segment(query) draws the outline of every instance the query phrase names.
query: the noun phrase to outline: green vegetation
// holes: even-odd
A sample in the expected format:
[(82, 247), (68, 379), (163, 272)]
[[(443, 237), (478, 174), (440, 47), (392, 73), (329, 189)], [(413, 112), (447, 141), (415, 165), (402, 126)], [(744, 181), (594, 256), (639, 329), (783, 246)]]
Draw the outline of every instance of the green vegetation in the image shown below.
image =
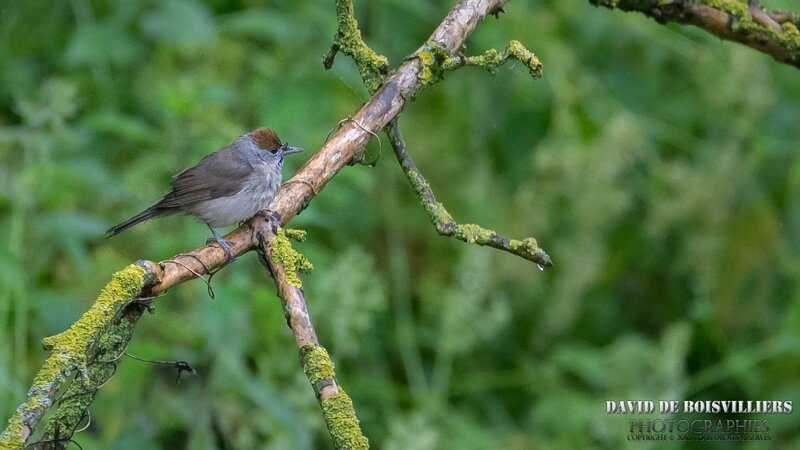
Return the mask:
[[(311, 317), (345, 391), (326, 407), (346, 409), (348, 395), (372, 447), (385, 449), (618, 448), (625, 446), (629, 417), (604, 414), (605, 400), (800, 400), (800, 73), (768, 56), (689, 27), (663, 26), (640, 15), (597, 9), (586, 0), (514, 1), (498, 19), (489, 16), (469, 40), (465, 54), (489, 56), (517, 40), (544, 64), (544, 77), (533, 82), (527, 65), (511, 59), (492, 75), (477, 66), (451, 71), (405, 108), (400, 120), (410, 153), (439, 200), (457, 220), (512, 237), (534, 236), (556, 264), (549, 272), (508, 253), (438, 236), (383, 137), (383, 156), (376, 167), (348, 166), (287, 226), (307, 231), (306, 241), (292, 245), (316, 267), (301, 278)], [(64, 331), (83, 314), (112, 275), (138, 259), (162, 260), (205, 243), (209, 230), (183, 216), (153, 220), (106, 240), (103, 230), (158, 200), (172, 175), (258, 125), (273, 127), (284, 140), (313, 152), (339, 120), (353, 114), (369, 95), (352, 60), (340, 53), (329, 72), (320, 63), (335, 37), (337, 21), (333, 2), (190, 0), (157, 1), (31, 0), (0, 5), (0, 421), (12, 416), (47, 356), (41, 339)], [(92, 426), (74, 438), (87, 449), (331, 448), (330, 437), (272, 285), (255, 255), (249, 253), (213, 277), (214, 301), (200, 281), (185, 283), (154, 300), (156, 313), (141, 318), (127, 352), (142, 358), (188, 361), (199, 373), (178, 383), (172, 369), (125, 358), (92, 403)], [(375, 1), (355, 3), (361, 36), (394, 67), (423, 44), (453, 2)], [(800, 414), (768, 416), (774, 446), (800, 448)], [(762, 0), (767, 7), (797, 9), (793, 0)], [(304, 161), (287, 159), (286, 177)], [(708, 448), (732, 448), (720, 441)]]

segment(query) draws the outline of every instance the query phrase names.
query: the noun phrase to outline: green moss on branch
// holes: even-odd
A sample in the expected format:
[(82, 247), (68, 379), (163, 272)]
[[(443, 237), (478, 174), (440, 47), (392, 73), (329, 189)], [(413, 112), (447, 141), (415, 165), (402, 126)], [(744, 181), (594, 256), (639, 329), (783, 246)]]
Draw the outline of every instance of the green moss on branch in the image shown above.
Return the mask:
[(287, 232), (282, 228), (278, 228), (275, 241), (272, 250), (272, 257), (283, 265), (285, 269), (287, 282), (292, 286), (302, 289), (302, 282), (297, 272), (307, 273), (313, 270), (313, 265), (305, 256), (295, 250), (292, 246), (287, 236)]
[[(322, 347), (313, 343), (307, 343), (300, 348), (301, 362), (303, 369), (314, 389), (320, 403), (327, 426), (332, 437), (335, 448), (340, 449), (365, 449), (369, 448), (368, 440), (363, 434), (351, 400), (344, 391), (335, 381), (335, 367), (327, 351)], [(320, 392), (326, 386), (335, 386), (336, 390), (330, 397), (324, 398)]]
[(335, 449), (365, 450), (369, 448), (369, 444), (368, 440), (361, 431), (359, 421), (355, 413), (352, 401), (343, 389), (340, 386), (338, 392), (332, 396), (322, 401), (321, 405), (328, 429), (333, 439)]
[[(141, 266), (134, 264), (114, 274), (111, 280), (103, 289), (90, 309), (65, 332), (44, 339), (43, 344), (51, 353), (35, 377), (25, 402), (17, 408), (15, 415), (9, 421), (9, 425), (0, 436), (0, 448), (21, 448), (42, 417), (53, 404), (53, 398), (59, 386), (75, 372), (81, 374), (81, 379), (75, 382), (83, 384), (84, 389), (92, 384), (92, 373), (87, 362), (93, 357), (97, 355), (98, 341), (119, 319), (124, 309), (152, 280), (152, 275)], [(71, 420), (74, 426), (86, 410), (87, 404), (80, 407), (59, 412)]]
[(325, 68), (331, 68), (336, 51), (340, 51), (349, 56), (354, 60), (364, 83), (370, 93), (376, 92), (383, 82), (388, 73), (389, 65), (386, 57), (377, 53), (364, 42), (355, 15), (352, 0), (337, 0), (336, 5), (338, 28), (331, 51), (324, 59)]
[(335, 367), (326, 349), (313, 343), (307, 343), (300, 349), (302, 365), (304, 371), (313, 386), (322, 381), (335, 379)]
[(482, 67), (492, 74), (494, 74), (510, 59), (516, 59), (528, 68), (531, 77), (535, 79), (541, 78), (543, 71), (542, 63), (534, 53), (530, 51), (518, 41), (512, 40), (507, 45), (505, 50), (502, 53), (495, 49), (489, 49), (481, 55), (468, 57), (464, 56), (460, 56), (449, 58), (443, 63), (443, 69), (449, 71), (465, 66), (473, 66)]
[(763, 10), (760, 5), (740, 0), (699, 0), (689, 1), (667, 0), (589, 0), (593, 5), (626, 11), (638, 11), (662, 23), (674, 22), (695, 25), (721, 38), (738, 42), (773, 56), (777, 61), (800, 67), (800, 35), (797, 31), (797, 14)]

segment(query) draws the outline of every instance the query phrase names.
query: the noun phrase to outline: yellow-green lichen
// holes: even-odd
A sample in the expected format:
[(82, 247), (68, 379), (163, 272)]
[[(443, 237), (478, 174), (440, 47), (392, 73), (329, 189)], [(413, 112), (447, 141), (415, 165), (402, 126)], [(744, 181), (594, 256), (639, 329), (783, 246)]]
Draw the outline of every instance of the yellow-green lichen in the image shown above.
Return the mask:
[(422, 64), (421, 72), (418, 78), (421, 89), (422, 88), (429, 86), (441, 80), (443, 75), (443, 62), (447, 59), (448, 55), (445, 49), (441, 43), (435, 41), (429, 40), (416, 52), (416, 56)]
[(301, 242), (305, 241), (308, 233), (304, 230), (298, 229), (294, 229), (286, 228), (285, 230), (287, 237), (297, 242)]
[(352, 401), (342, 388), (338, 387), (339, 391), (328, 399), (322, 401), (321, 405), (325, 419), (336, 449), (342, 449), (361, 450), (369, 448), (369, 441), (363, 434), (360, 428), (360, 423), (355, 413)]
[(332, 380), (335, 378), (335, 366), (330, 357), (327, 351), (324, 347), (318, 346), (313, 343), (306, 343), (300, 350), (303, 365), (303, 369), (309, 380), (312, 385), (316, 385), (319, 381)]
[(489, 73), (494, 74), (511, 58), (518, 60), (528, 68), (529, 72), (534, 79), (539, 79), (542, 75), (542, 64), (536, 55), (527, 49), (519, 41), (513, 40), (507, 44), (506, 50), (502, 53), (495, 49), (490, 49), (486, 51), (481, 55), (468, 57), (462, 56), (447, 58), (442, 65), (443, 69), (447, 71), (456, 69), (468, 64), (469, 65), (485, 68)]
[(508, 44), (506, 50), (506, 54), (515, 58), (527, 67), (531, 76), (536, 79), (540, 78), (542, 76), (543, 68), (542, 63), (534, 53), (530, 51), (518, 41), (512, 39)]
[(522, 240), (512, 239), (509, 242), (509, 248), (514, 251), (523, 251), (531, 255), (535, 254), (539, 249), (536, 239), (530, 237)]
[(23, 415), (28, 416), (32, 411), (49, 409), (52, 404), (52, 395), (62, 380), (70, 375), (72, 370), (82, 372), (85, 382), (88, 375), (86, 364), (88, 353), (102, 332), (112, 324), (116, 316), (144, 287), (147, 277), (146, 269), (138, 265), (131, 265), (112, 276), (112, 280), (105, 286), (90, 309), (65, 332), (43, 339), (43, 345), (52, 352), (35, 377), (25, 402), (17, 408), (17, 413), (9, 420), (9, 426), (0, 437), (0, 444), (4, 449), (7, 442), (13, 448), (21, 448), (13, 445), (22, 438), (21, 431), (27, 422)]
[(378, 54), (364, 42), (355, 18), (352, 0), (336, 0), (338, 30), (335, 41), (343, 53), (353, 58), (366, 87), (373, 94), (379, 88), (388, 72), (388, 59), (384, 56)]
[(432, 203), (423, 203), (427, 211), (435, 223), (444, 225), (445, 224), (454, 222), (453, 218), (443, 205), (442, 203), (438, 202)]
[(406, 173), (408, 179), (420, 199), (420, 203), (425, 209), (435, 224), (445, 224), (454, 222), (454, 219), (440, 202), (432, 202), (427, 197), (432, 196), (430, 187), (426, 180), (418, 173), (409, 169)]
[(797, 27), (793, 24), (785, 21), (782, 25), (782, 30), (777, 31), (771, 27), (766, 26), (759, 23), (754, 19), (746, 2), (735, 0), (705, 0), (700, 2), (708, 6), (722, 11), (730, 15), (735, 18), (731, 26), (732, 31), (744, 34), (752, 32), (763, 33), (767, 35), (769, 39), (774, 40), (786, 48), (795, 51), (800, 50), (800, 36), (797, 32)]
[(748, 5), (737, 0), (705, 0), (699, 2), (711, 7), (725, 12), (734, 15), (739, 18), (743, 18), (750, 15)]
[(507, 57), (507, 55), (502, 54), (492, 47), (481, 55), (469, 58), (472, 64), (485, 68), (490, 74), (496, 74), (500, 66), (504, 64)]
[(752, 16), (746, 3), (742, 3), (736, 0), (705, 0), (704, 4), (727, 13), (734, 17), (736, 20), (732, 23), (731, 28), (735, 31), (740, 29), (745, 30), (758, 29), (763, 31), (767, 31), (767, 29), (761, 26), (757, 25)]
[(784, 33), (787, 39), (793, 41), (795, 47), (800, 48), (800, 32), (795, 24), (788, 22), (783, 22), (782, 26)]
[(417, 193), (421, 193), (425, 191), (424, 190), (429, 188), (428, 184), (422, 176), (418, 173), (412, 170), (407, 170), (406, 175), (410, 182)]
[(0, 435), (0, 449), (5, 450), (16, 450), (21, 449), (24, 447), (27, 436), (23, 436), (23, 429), (24, 425), (20, 414), (18, 412), (10, 419), (7, 428)]
[(435, 57), (433, 53), (434, 52), (426, 51), (422, 51), (418, 53), (418, 57), (423, 64), (427, 66), (433, 65), (435, 62)]
[(297, 272), (307, 273), (313, 270), (313, 266), (307, 258), (293, 248), (287, 236), (286, 231), (282, 228), (278, 228), (276, 239), (273, 245), (272, 252), (272, 257), (284, 266), (287, 281), (290, 285), (298, 288), (302, 288), (302, 282)]
[(455, 227), (455, 233), (456, 237), (470, 244), (483, 244), (487, 243), (495, 232), (484, 228), (475, 224), (460, 224)]
[(97, 335), (111, 323), (115, 315), (137, 295), (139, 294), (144, 286), (146, 273), (145, 269), (137, 265), (132, 265), (114, 274), (111, 281), (103, 288), (92, 307), (66, 331), (56, 335), (43, 338), (43, 344), (46, 349), (53, 349), (72, 354), (84, 352), (88, 345), (92, 343)]

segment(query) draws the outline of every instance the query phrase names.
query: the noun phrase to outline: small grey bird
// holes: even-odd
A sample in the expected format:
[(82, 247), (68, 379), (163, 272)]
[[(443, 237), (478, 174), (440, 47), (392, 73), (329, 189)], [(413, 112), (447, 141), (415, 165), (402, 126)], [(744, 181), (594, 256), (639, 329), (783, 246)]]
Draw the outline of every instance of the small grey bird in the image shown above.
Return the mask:
[(282, 168), (284, 156), (303, 151), (302, 148), (291, 147), (281, 141), (271, 128), (260, 128), (238, 138), (230, 144), (208, 155), (196, 164), (173, 177), (170, 192), (152, 206), (127, 220), (109, 229), (105, 234), (110, 237), (148, 219), (180, 213), (191, 215), (208, 226), (214, 236), (207, 241), (215, 241), (224, 249), (229, 259), (233, 259), (230, 245), (216, 232), (215, 228), (234, 224), (252, 217), (255, 213), (268, 207), (282, 181)]

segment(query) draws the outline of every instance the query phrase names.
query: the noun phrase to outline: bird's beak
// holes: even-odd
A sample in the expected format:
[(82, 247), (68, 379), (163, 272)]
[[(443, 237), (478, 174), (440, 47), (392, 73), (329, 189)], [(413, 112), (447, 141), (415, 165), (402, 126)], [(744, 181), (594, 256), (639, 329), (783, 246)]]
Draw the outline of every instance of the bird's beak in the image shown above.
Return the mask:
[(304, 150), (303, 148), (287, 146), (283, 148), (283, 153), (284, 155), (302, 152)]

